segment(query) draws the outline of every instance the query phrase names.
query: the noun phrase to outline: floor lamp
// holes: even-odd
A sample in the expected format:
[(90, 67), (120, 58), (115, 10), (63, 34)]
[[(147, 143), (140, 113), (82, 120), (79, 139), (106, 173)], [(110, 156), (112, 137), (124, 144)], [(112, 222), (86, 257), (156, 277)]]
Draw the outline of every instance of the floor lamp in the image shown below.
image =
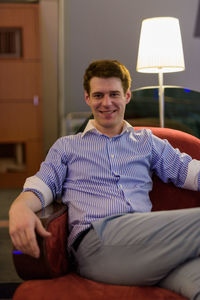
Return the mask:
[(180, 30), (179, 21), (177, 18), (169, 17), (160, 17), (158, 18), (151, 18), (143, 20), (142, 22), (139, 45), (138, 54), (137, 65), (136, 69), (138, 72), (149, 73), (158, 73), (159, 87), (159, 107), (160, 127), (164, 127), (164, 98), (163, 77), (163, 73), (183, 71), (185, 68), (181, 34)]

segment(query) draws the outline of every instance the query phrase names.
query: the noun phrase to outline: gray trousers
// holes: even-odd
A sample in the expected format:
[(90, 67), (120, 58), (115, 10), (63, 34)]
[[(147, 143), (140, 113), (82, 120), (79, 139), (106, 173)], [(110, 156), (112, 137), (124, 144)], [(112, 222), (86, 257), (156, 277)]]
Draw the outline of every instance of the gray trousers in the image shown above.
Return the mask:
[(93, 223), (92, 228), (79, 245), (78, 250), (74, 253), (78, 267), (78, 271), (81, 276), (97, 281), (107, 283), (123, 285), (155, 285), (172, 290), (190, 299), (200, 300), (200, 208), (144, 213), (137, 213), (108, 217)]

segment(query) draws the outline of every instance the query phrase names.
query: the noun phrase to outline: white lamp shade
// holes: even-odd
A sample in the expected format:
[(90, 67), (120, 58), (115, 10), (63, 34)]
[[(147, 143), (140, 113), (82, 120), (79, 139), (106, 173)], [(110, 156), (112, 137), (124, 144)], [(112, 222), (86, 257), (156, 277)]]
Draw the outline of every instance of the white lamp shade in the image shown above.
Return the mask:
[(143, 20), (141, 30), (139, 46), (137, 64), (136, 70), (139, 72), (148, 73), (155, 73), (164, 72), (162, 73), (183, 71), (185, 68), (181, 34), (180, 30), (179, 21), (177, 18), (169, 17), (160, 17), (158, 18), (151, 18)]

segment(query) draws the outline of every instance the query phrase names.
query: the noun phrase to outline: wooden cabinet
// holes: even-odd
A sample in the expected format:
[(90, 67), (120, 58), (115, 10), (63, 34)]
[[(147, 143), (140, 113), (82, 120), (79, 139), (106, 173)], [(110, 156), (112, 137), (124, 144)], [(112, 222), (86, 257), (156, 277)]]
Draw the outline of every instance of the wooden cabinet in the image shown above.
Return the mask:
[(17, 187), (22, 187), (26, 177), (31, 176), (37, 171), (43, 158), (42, 135), (42, 110), (41, 87), (41, 70), (39, 24), (39, 4), (5, 4), (1, 3), (0, 6), (0, 188)]

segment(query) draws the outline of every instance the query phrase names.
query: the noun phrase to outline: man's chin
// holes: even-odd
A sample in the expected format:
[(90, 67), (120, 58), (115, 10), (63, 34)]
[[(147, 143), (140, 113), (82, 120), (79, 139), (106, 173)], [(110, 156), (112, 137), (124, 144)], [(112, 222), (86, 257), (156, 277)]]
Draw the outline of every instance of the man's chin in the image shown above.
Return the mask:
[(107, 127), (114, 127), (116, 123), (115, 121), (114, 123), (112, 119), (105, 119), (103, 120), (102, 120), (98, 123), (102, 125), (100, 126)]
[(115, 128), (120, 124), (115, 122), (114, 122), (111, 120), (104, 120), (103, 122), (99, 122), (100, 127), (103, 128), (107, 129), (111, 129), (111, 130)]

